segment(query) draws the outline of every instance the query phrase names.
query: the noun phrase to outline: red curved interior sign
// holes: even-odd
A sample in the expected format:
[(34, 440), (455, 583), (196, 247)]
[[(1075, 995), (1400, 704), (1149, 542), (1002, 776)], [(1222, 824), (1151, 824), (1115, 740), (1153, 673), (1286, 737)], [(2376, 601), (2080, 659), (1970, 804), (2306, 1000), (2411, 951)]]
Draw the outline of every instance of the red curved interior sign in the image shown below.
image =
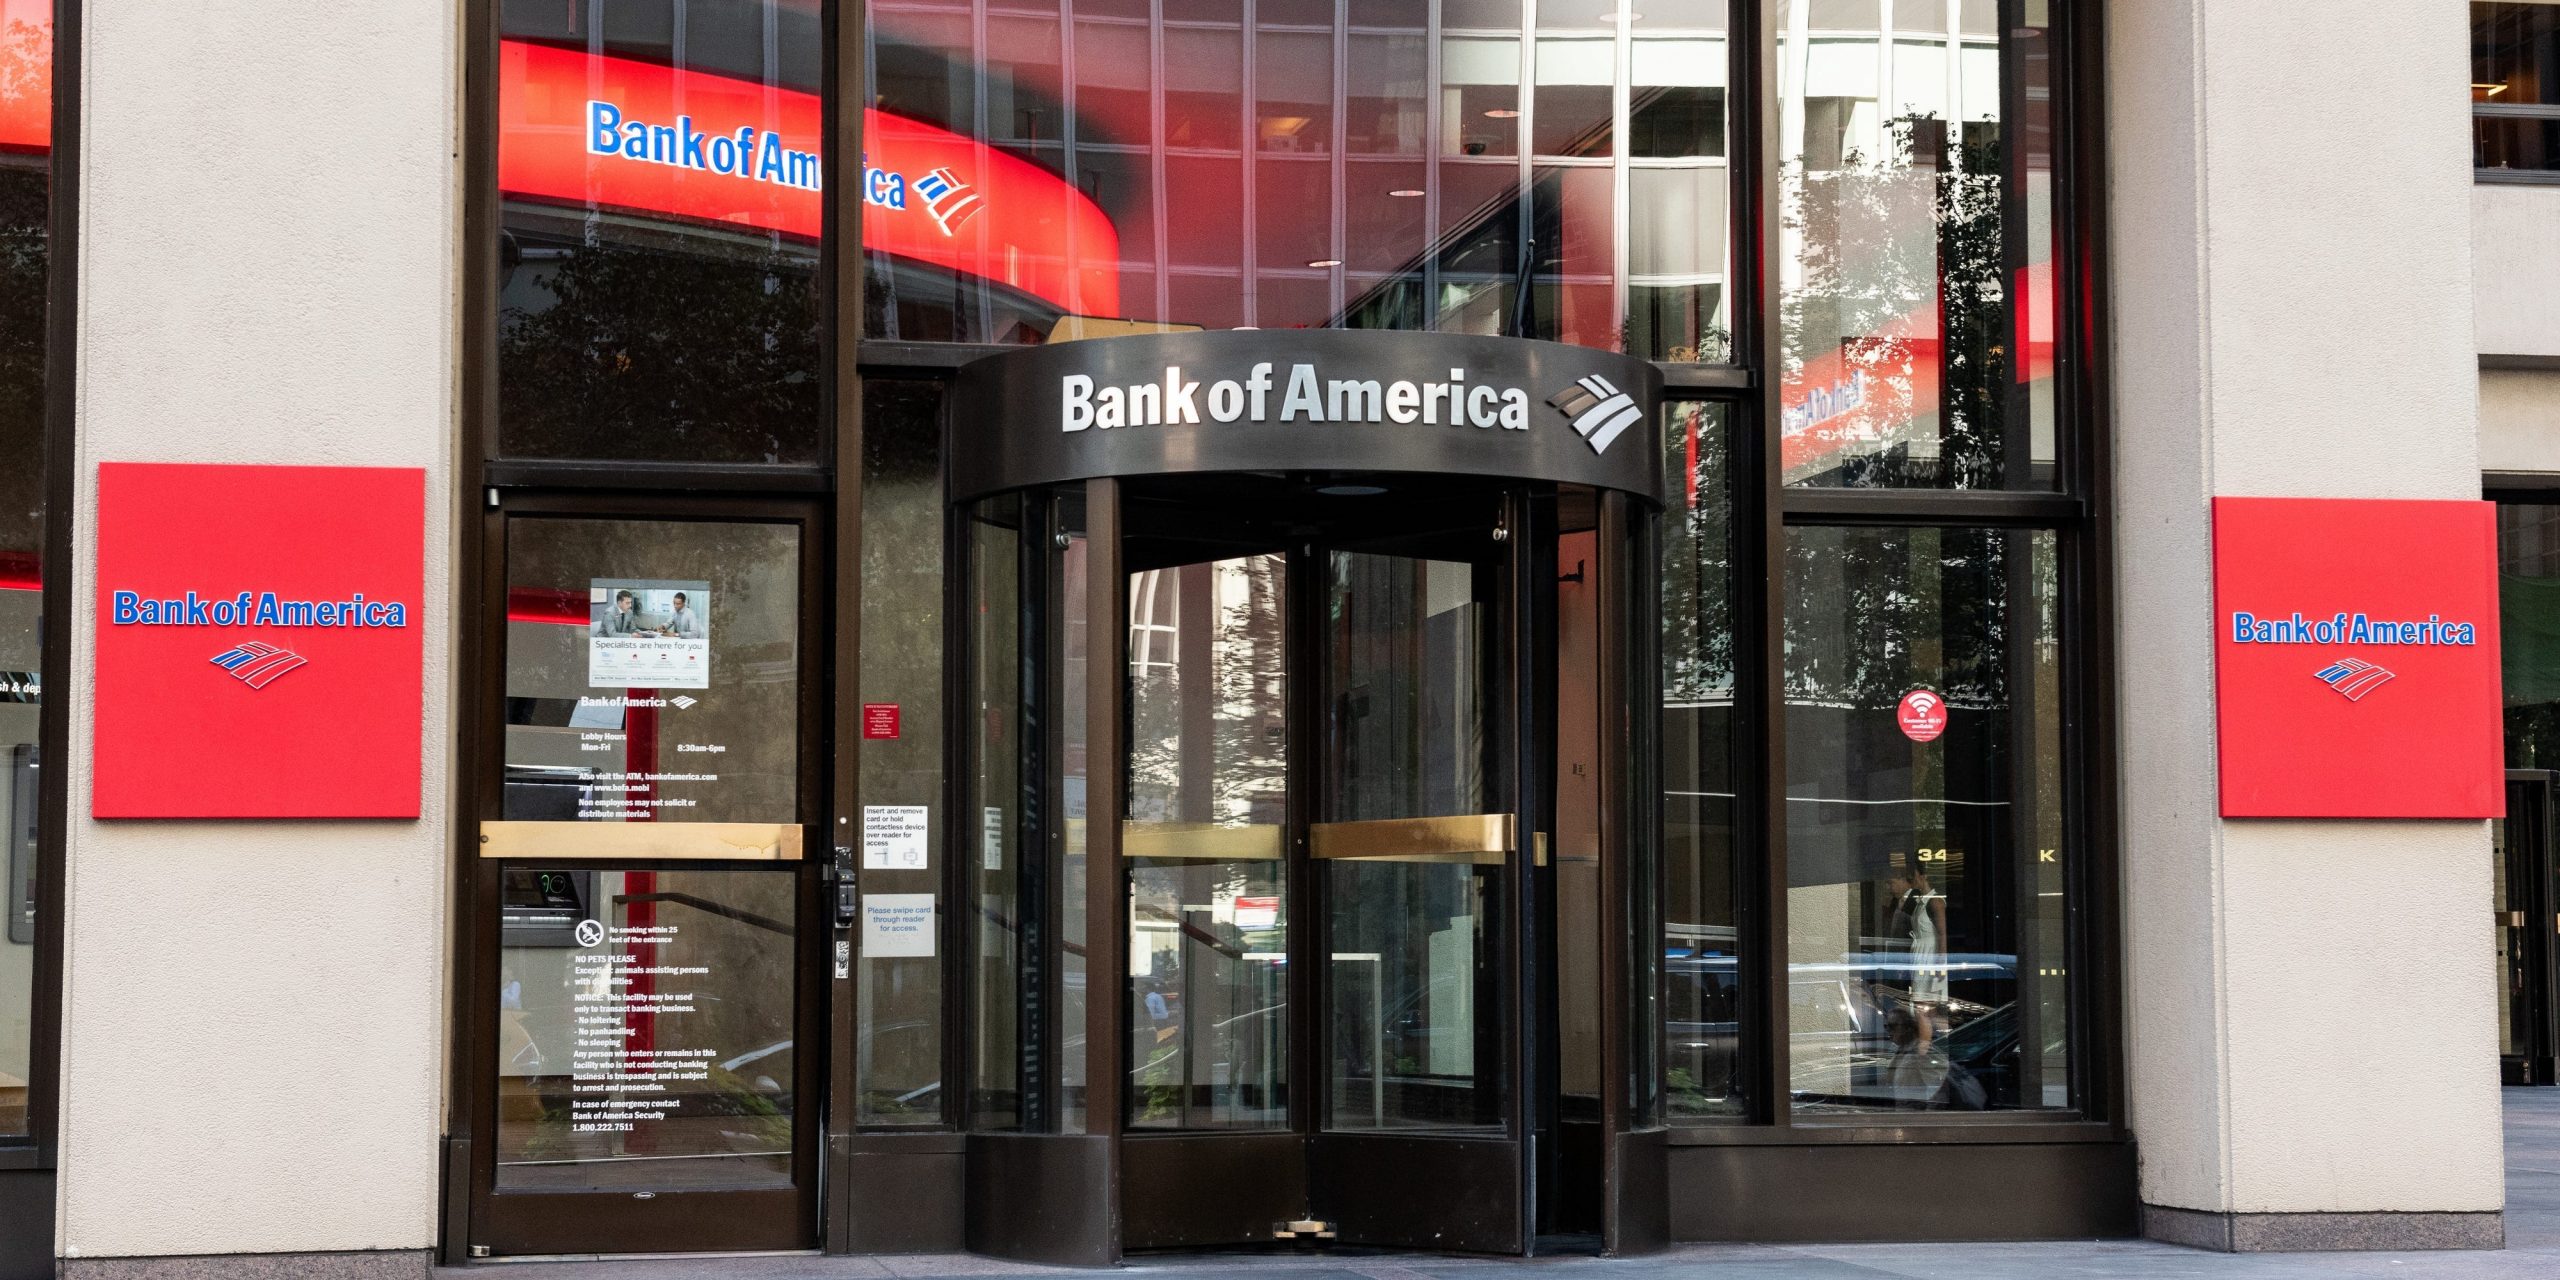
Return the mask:
[[(500, 55), (498, 183), (505, 195), (751, 227), (815, 240), (820, 232), (820, 98), (814, 94), (552, 46), (506, 41)], [(1118, 238), (1114, 225), (1093, 201), (1054, 174), (959, 134), (873, 109), (865, 112), (863, 247), (1020, 289), (1071, 314), (1116, 315), (1119, 309)]]
[(52, 68), (52, 0), (0, 0), (0, 150), (50, 151)]

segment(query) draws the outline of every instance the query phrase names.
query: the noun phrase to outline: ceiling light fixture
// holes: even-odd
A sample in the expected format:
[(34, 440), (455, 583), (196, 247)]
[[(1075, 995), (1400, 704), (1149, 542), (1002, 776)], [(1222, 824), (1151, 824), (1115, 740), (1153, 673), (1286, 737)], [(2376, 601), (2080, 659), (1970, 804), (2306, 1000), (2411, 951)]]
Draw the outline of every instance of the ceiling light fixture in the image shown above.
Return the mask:
[(1426, 194), (1424, 190), (1409, 188), (1388, 190), (1388, 196), (1399, 198), (1420, 198)]
[(1318, 259), (1307, 262), (1307, 266), (1311, 268), (1335, 268), (1343, 265), (1343, 260), (1337, 259)]
[(1486, 110), (1483, 114), (1486, 118), (1497, 119), (1513, 119), (1519, 117), (1521, 113), (1517, 109), (1505, 108), (1494, 108)]

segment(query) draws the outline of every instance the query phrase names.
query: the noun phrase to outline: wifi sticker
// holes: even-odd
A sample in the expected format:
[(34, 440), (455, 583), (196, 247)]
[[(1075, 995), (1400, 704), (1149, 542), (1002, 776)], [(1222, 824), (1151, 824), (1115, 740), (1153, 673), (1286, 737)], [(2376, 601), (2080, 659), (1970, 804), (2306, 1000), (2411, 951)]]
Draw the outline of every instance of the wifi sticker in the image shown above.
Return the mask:
[(1922, 743), (1933, 741), (1943, 733), (1947, 724), (1947, 715), (1943, 698), (1931, 689), (1919, 688), (1906, 693), (1900, 700), (1897, 711), (1897, 723), (1902, 732), (1912, 741)]

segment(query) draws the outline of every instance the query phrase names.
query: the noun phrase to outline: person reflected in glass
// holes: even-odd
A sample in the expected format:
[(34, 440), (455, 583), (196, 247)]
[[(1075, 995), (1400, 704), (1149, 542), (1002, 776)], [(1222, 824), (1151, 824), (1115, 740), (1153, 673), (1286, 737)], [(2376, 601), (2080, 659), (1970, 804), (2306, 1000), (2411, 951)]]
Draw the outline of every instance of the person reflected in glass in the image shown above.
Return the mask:
[(1945, 898), (1931, 883), (1925, 865), (1916, 856), (1905, 863), (1905, 871), (1898, 883), (1901, 895), (1896, 910), (1894, 934), (1907, 939), (1911, 970), (1908, 998), (1914, 1021), (1915, 1049), (1925, 1052), (1934, 1047), (1941, 1011), (1949, 1000), (1945, 942), (1946, 929)]
[(1904, 941), (1908, 965), (1907, 988), (1887, 1015), (1886, 1028), (1895, 1051), (1888, 1069), (1891, 1094), (1899, 1105), (1927, 1108), (1937, 1104), (1951, 1067), (1936, 1045), (1940, 1014), (1949, 997), (1944, 942), (1946, 931), (1944, 896), (1935, 890), (1920, 859), (1895, 853), (1897, 873), (1892, 885), (1897, 899), (1888, 935)]
[(663, 629), (663, 635), (681, 639), (701, 639), (703, 634), (698, 616), (690, 604), (686, 593), (678, 590), (673, 597), (673, 607), (670, 619)]
[(593, 635), (623, 637), (641, 635), (637, 610), (638, 602), (634, 592), (620, 589), (615, 594), (611, 608), (594, 622), (592, 629)]

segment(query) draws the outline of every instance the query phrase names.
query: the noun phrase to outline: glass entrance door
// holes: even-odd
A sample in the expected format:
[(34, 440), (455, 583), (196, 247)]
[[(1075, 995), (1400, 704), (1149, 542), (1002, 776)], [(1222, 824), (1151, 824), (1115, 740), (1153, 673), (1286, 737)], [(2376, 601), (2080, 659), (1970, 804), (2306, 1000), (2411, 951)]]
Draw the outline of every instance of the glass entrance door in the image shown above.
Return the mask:
[(2560, 1081), (2554, 1057), (2560, 1049), (2560, 938), (2555, 932), (2555, 849), (2552, 830), (2553, 774), (2540, 770), (2510, 770), (2506, 782), (2506, 816), (2491, 823), (2498, 854), (2493, 862), (2493, 933), (2498, 961), (2501, 1071), (2504, 1084), (2550, 1085)]
[(1297, 1237), (1496, 1252), (1523, 1250), (1521, 1118), (1511, 1086), (1518, 1039), (1515, 906), (1526, 849), (1512, 783), (1518, 723), (1503, 711), (1516, 679), (1505, 622), (1517, 495), (1485, 485), (1433, 503), (1397, 505), (1348, 485), (1219, 508), (1220, 545), (1198, 543), (1200, 498), (1129, 501), (1123, 855), (1128, 910), (1123, 1205), (1129, 1249), (1188, 1247)]

